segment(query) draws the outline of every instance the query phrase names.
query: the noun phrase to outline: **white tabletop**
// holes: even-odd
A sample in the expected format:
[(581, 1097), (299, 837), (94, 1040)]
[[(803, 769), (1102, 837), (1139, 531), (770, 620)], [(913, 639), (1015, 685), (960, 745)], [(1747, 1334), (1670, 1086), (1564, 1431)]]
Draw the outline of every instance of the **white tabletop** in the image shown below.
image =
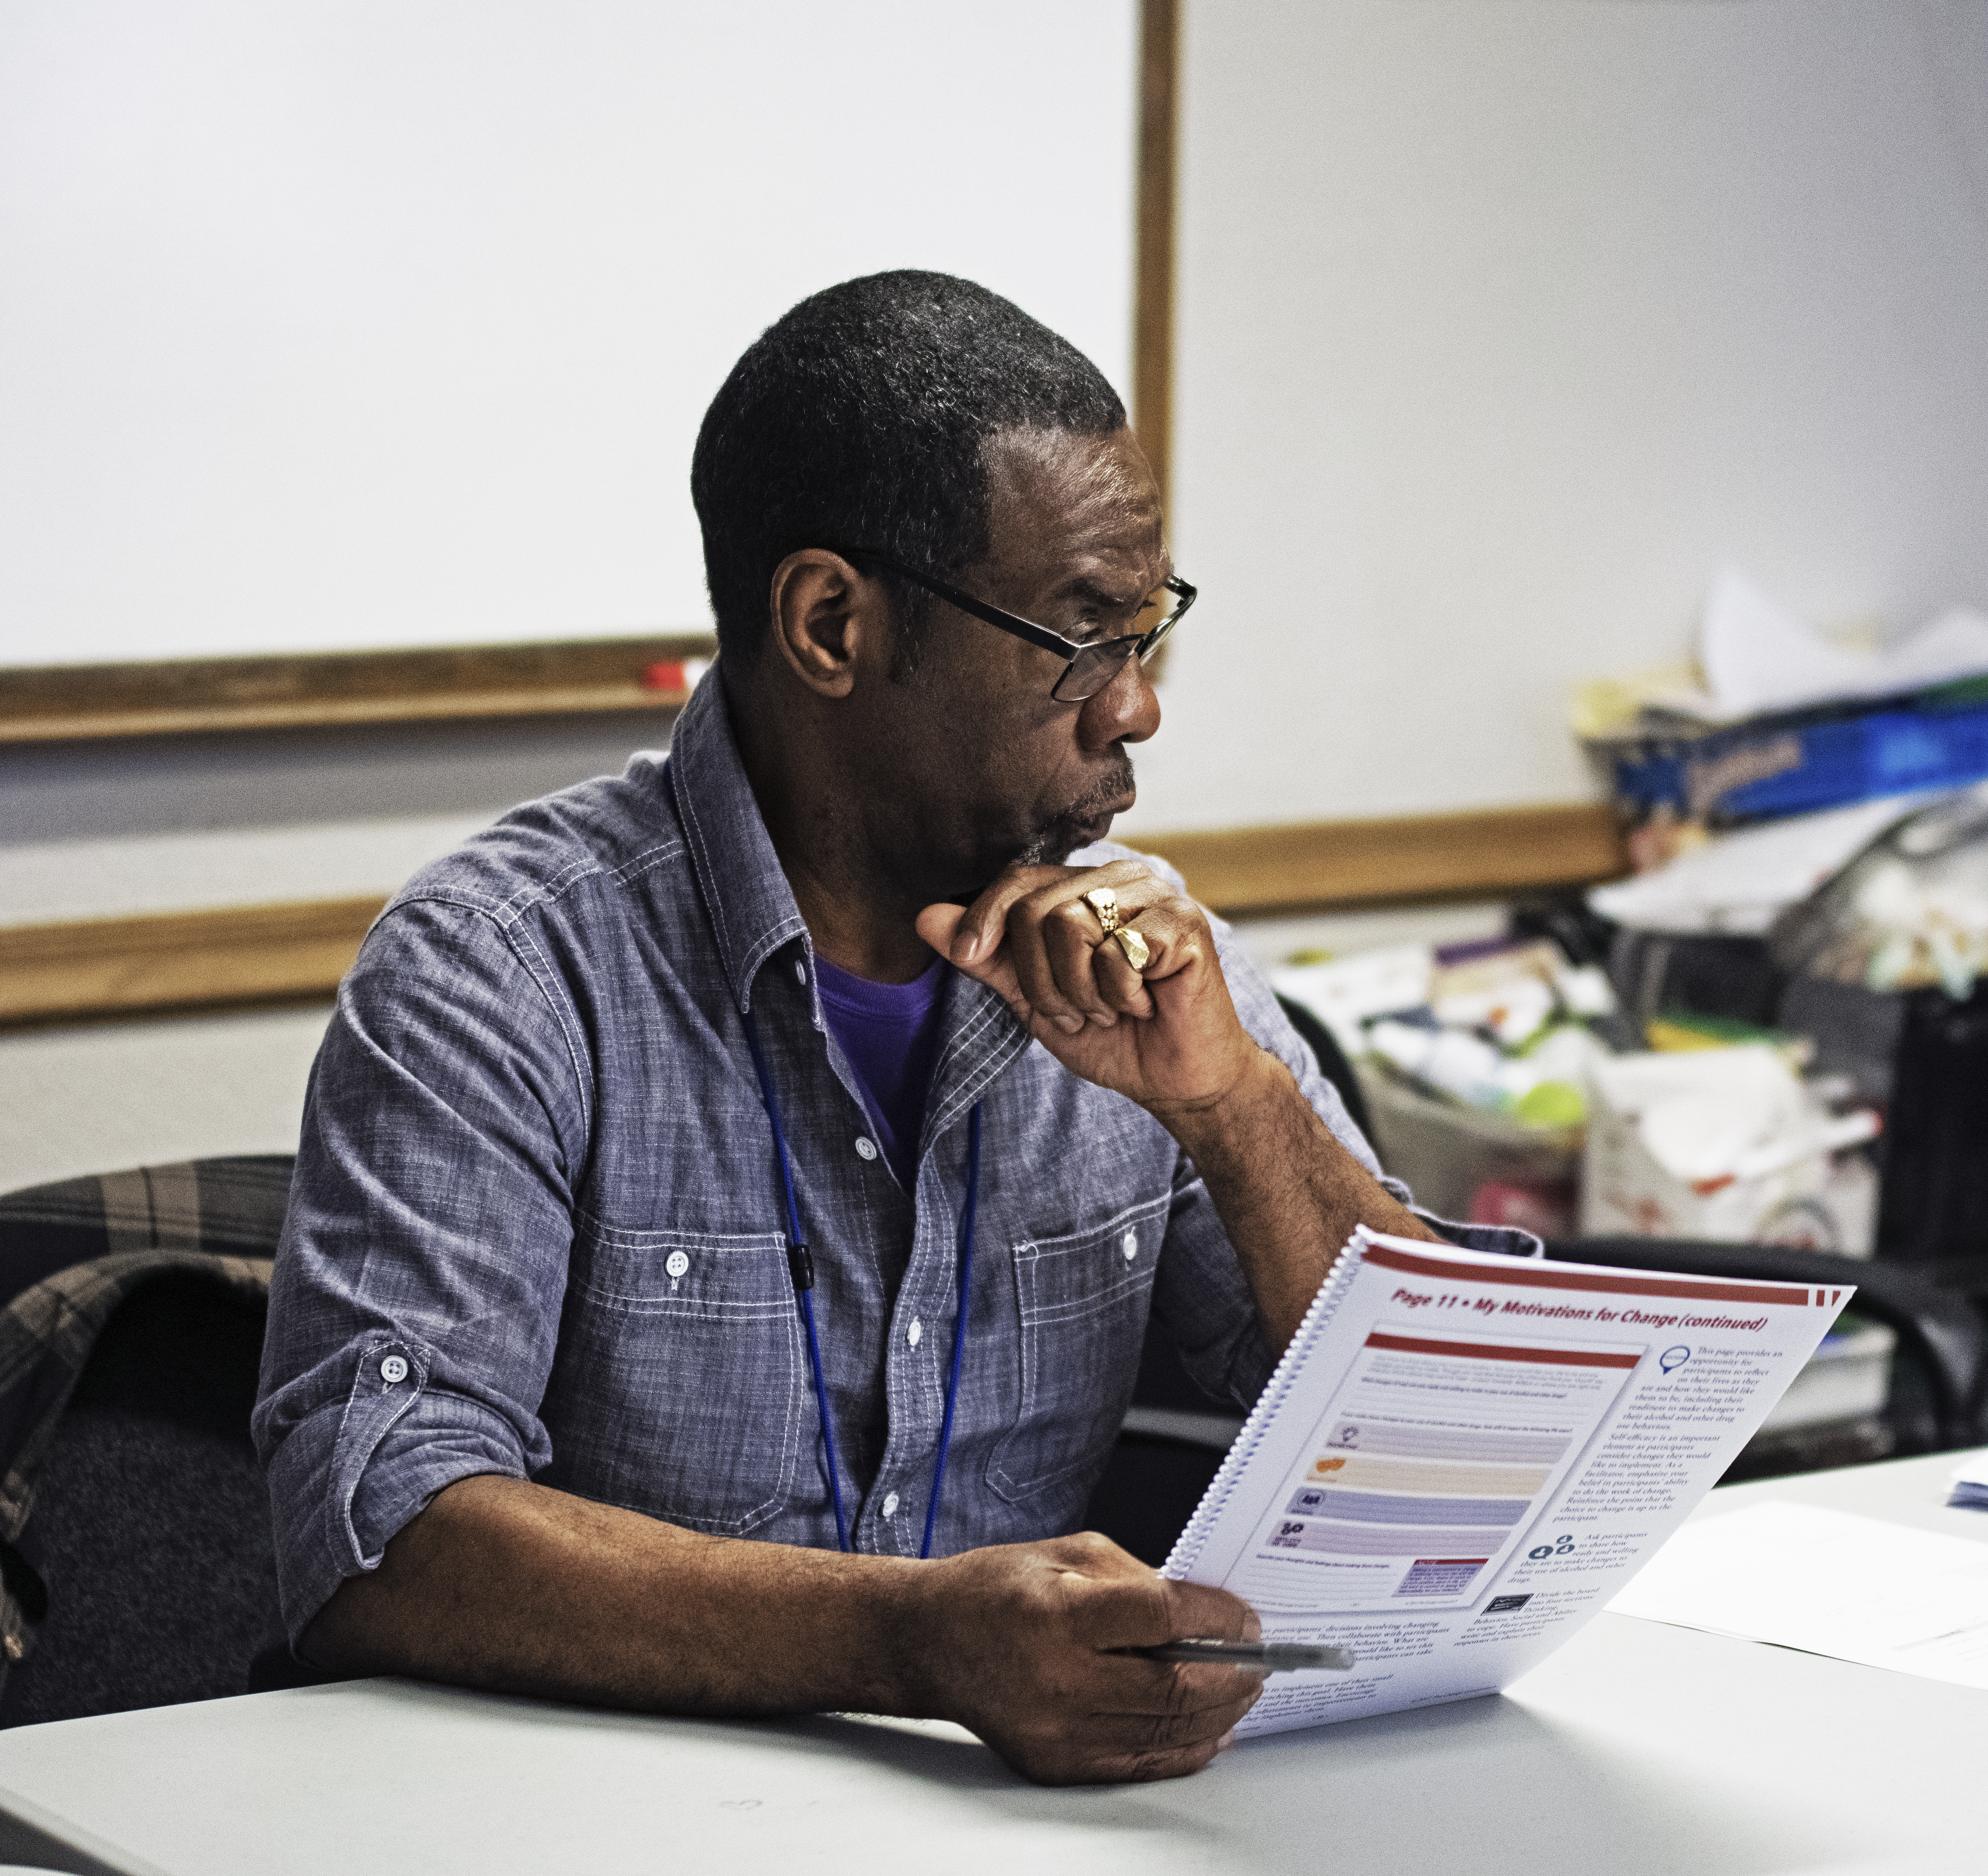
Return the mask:
[[(819, 1718), (782, 1722), (723, 1722), (606, 1714), (386, 1680), (281, 1692), (0, 1732), (0, 1807), (73, 1847), (73, 1865), (150, 1876), (532, 1876), (597, 1871), (1019, 1871), (1019, 1876), (1303, 1870), (1479, 1876), (1759, 1876), (1804, 1871), (1896, 1876), (1981, 1869), (1988, 1699), (1970, 1689), (1623, 1617), (1604, 1615), (1503, 1696), (1266, 1739), (1242, 1746), (1195, 1778), (1148, 1786), (1053, 1793), (1023, 1785), (969, 1736), (949, 1727)], [(1988, 1515), (1943, 1507), (1952, 1455), (1723, 1490), (1699, 1514), (1777, 1496), (1988, 1540)], [(37, 1861), (0, 1834), (0, 1854)]]

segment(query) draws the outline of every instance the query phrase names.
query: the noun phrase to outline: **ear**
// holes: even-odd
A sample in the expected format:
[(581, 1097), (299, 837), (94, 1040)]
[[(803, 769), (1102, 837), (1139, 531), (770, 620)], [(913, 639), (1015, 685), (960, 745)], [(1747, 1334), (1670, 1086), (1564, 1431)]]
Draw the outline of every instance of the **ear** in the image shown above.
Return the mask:
[(878, 581), (862, 576), (847, 560), (826, 549), (803, 549), (786, 557), (776, 569), (770, 585), (769, 603), (774, 646), (788, 668), (807, 689), (825, 698), (845, 698), (854, 688), (859, 664), (888, 653), (891, 627), (886, 598)]

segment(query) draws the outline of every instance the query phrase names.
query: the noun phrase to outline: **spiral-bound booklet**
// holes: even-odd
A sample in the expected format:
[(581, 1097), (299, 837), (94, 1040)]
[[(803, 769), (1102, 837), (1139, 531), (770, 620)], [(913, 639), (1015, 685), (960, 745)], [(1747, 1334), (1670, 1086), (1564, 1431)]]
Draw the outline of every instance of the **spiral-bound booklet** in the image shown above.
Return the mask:
[(1168, 1576), (1230, 1589), (1259, 1611), (1266, 1639), (1334, 1643), (1353, 1652), (1352, 1671), (1277, 1675), (1242, 1728), (1245, 1734), (1285, 1729), (1496, 1692), (1569, 1638), (1635, 1573), (1693, 1509), (1760, 1425), (1853, 1293), (1851, 1287), (1720, 1279), (1520, 1259), (1376, 1234), (1361, 1228), (1341, 1254), (1165, 1568)]

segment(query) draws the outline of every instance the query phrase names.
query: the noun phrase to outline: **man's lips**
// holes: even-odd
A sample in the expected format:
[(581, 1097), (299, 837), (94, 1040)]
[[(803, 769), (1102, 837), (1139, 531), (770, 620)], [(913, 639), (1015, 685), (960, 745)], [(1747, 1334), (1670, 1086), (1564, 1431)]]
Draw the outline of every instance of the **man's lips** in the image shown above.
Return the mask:
[(1129, 793), (1107, 805), (1083, 814), (1072, 814), (1069, 823), (1094, 840), (1104, 837), (1115, 817), (1129, 811), (1135, 802), (1136, 796)]

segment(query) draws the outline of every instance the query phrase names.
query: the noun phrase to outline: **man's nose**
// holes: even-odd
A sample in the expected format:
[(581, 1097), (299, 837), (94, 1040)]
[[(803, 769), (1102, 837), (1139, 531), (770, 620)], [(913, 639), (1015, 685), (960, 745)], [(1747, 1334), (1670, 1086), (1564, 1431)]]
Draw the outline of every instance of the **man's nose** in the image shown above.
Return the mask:
[(1117, 742), (1138, 742), (1150, 738), (1158, 729), (1162, 715), (1159, 700), (1144, 667), (1137, 658), (1129, 658), (1110, 684), (1084, 702), (1077, 723), (1080, 745), (1087, 750), (1100, 749)]

